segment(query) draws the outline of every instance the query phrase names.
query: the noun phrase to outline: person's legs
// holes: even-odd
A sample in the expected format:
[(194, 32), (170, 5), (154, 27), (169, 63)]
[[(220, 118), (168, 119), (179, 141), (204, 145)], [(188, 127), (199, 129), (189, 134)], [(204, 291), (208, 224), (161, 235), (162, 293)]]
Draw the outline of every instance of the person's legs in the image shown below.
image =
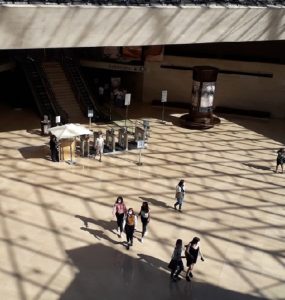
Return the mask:
[(118, 229), (120, 237), (123, 231), (123, 222), (124, 214), (118, 214), (117, 221), (118, 219), (117, 225), (118, 223)]
[(129, 233), (129, 226), (127, 225), (125, 225), (125, 230), (127, 243), (129, 243), (130, 236)]
[(142, 223), (142, 238), (143, 238), (146, 232), (147, 224), (147, 219), (146, 219), (142, 217), (141, 219)]
[(130, 230), (129, 228), (130, 232), (129, 230), (130, 234), (130, 246), (134, 245), (133, 244), (133, 238), (134, 230), (134, 226), (129, 226)]
[(174, 278), (174, 274), (176, 270), (174, 267), (171, 271), (170, 277), (173, 279)]
[(186, 280), (189, 281), (190, 281), (190, 277), (193, 277), (192, 271), (194, 267), (194, 263), (192, 263), (191, 265), (190, 263), (188, 270), (187, 268), (186, 276)]
[(56, 148), (55, 153), (55, 158), (56, 162), (59, 162), (59, 152)]
[(99, 153), (99, 160), (101, 163), (102, 154), (102, 150), (100, 148)]
[(117, 227), (118, 234), (120, 231), (120, 227), (121, 223), (120, 220), (120, 214), (116, 213), (117, 226), (118, 228)]
[(175, 211), (177, 208), (176, 207), (179, 203), (178, 199), (174, 205)]
[(174, 276), (176, 278), (178, 278), (179, 274), (182, 272), (183, 268), (182, 264), (181, 266), (178, 266), (178, 268)]
[[(279, 165), (280, 164), (278, 160), (277, 159), (276, 165), (276, 169), (275, 171), (277, 174)], [(282, 166), (281, 164), (281, 168), (282, 170)]]
[(182, 207), (183, 199), (179, 199), (179, 211), (181, 211)]
[(56, 149), (51, 149), (51, 160), (54, 162), (56, 162)]

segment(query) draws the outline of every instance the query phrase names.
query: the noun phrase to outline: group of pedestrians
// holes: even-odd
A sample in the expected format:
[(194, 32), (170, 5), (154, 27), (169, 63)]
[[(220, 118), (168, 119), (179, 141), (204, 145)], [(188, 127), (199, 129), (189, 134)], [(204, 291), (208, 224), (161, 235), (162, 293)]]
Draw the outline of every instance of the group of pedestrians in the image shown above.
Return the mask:
[(179, 277), (180, 273), (184, 270), (184, 266), (182, 258), (186, 258), (186, 264), (188, 268), (187, 267), (186, 275), (185, 277), (187, 281), (191, 281), (192, 276), (193, 278), (193, 273), (192, 273), (194, 266), (196, 263), (199, 256), (200, 256), (201, 260), (204, 261), (204, 257), (201, 251), (200, 246), (200, 238), (196, 237), (194, 237), (185, 247), (185, 249), (184, 256), (182, 256), (183, 247), (183, 243), (181, 239), (176, 240), (176, 244), (172, 255), (171, 260), (168, 266), (171, 271), (170, 278), (174, 281), (180, 280), (181, 278)]
[[(121, 238), (124, 231), (126, 235), (126, 248), (129, 249), (133, 244), (134, 233), (137, 227), (137, 221), (139, 215), (142, 224), (141, 239), (142, 244), (144, 238), (147, 233), (147, 227), (150, 220), (150, 210), (148, 202), (144, 201), (141, 206), (139, 213), (136, 215), (133, 208), (127, 208), (125, 204), (122, 196), (118, 196), (113, 208), (113, 216), (116, 217), (117, 225), (117, 233), (119, 238)], [(184, 256), (182, 256), (183, 248), (183, 243), (181, 239), (177, 240), (170, 262), (168, 266), (171, 271), (170, 278), (175, 282), (181, 279), (179, 276), (184, 269), (183, 258), (186, 258), (186, 263), (187, 267), (185, 279), (190, 282), (193, 275), (193, 269), (199, 256), (203, 262), (204, 258), (200, 248), (200, 240), (198, 237), (194, 237), (185, 247)], [(176, 193), (175, 195), (176, 201), (173, 208), (181, 210), (185, 194), (185, 183), (183, 179), (181, 179), (176, 187)]]
[[(137, 216), (132, 208), (127, 209), (122, 196), (119, 196), (116, 201), (113, 207), (113, 216), (115, 216), (117, 221), (117, 233), (120, 238), (122, 237), (122, 234), (125, 230), (127, 242), (127, 250), (133, 245), (133, 238), (137, 225)], [(144, 236), (147, 234), (147, 226), (150, 220), (150, 210), (148, 202), (143, 201), (140, 211), (138, 215), (141, 218), (142, 228), (141, 242), (143, 243)]]

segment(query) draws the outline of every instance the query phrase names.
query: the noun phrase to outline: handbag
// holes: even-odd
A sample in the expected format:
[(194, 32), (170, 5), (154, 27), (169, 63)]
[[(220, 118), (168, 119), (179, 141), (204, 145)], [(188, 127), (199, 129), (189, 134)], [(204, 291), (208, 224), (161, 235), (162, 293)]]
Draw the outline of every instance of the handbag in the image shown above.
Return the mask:
[(170, 263), (168, 264), (168, 268), (172, 270), (176, 269), (177, 267), (177, 262), (178, 264), (177, 260), (171, 259)]

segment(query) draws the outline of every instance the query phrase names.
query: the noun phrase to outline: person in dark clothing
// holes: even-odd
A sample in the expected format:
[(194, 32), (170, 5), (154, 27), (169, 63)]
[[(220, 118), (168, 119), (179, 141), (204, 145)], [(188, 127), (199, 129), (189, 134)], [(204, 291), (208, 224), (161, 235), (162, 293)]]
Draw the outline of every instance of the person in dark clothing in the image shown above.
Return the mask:
[(125, 219), (125, 229), (127, 240), (127, 248), (129, 251), (129, 247), (133, 245), (133, 236), (137, 223), (137, 217), (134, 212), (132, 208), (129, 208)]
[(57, 139), (55, 135), (51, 135), (50, 140), (50, 146), (51, 156), (51, 160), (54, 162), (59, 162), (59, 152), (58, 147), (59, 147)]
[(187, 281), (191, 281), (190, 277), (193, 277), (192, 271), (197, 261), (198, 257), (199, 254), (200, 256), (202, 261), (204, 261), (204, 258), (200, 249), (200, 240), (198, 237), (194, 237), (190, 243), (186, 246), (185, 254), (188, 270), (187, 268), (186, 275), (186, 279)]
[(280, 148), (277, 152), (276, 168), (275, 172), (277, 173), (279, 165), (281, 166), (282, 174), (283, 172), (283, 165), (285, 161), (285, 150), (284, 148)]
[(171, 260), (168, 267), (172, 270), (171, 271), (170, 278), (174, 281), (176, 281), (180, 279), (179, 275), (182, 271), (184, 268), (181, 253), (182, 255), (182, 241), (181, 239), (177, 239), (174, 251), (173, 252)]
[(148, 204), (148, 202), (144, 201), (141, 207), (140, 213), (139, 211), (139, 216), (141, 216), (142, 228), (142, 234), (141, 241), (143, 244), (143, 239), (144, 237), (147, 233), (147, 226), (150, 220), (150, 212)]

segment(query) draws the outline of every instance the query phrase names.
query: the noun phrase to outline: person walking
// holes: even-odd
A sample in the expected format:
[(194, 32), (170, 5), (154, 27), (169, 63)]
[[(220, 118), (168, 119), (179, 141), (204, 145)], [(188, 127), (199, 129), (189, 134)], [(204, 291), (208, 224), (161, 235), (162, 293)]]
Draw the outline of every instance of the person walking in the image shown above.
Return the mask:
[(284, 148), (280, 148), (277, 152), (276, 168), (275, 172), (277, 173), (279, 165), (281, 166), (282, 174), (283, 172), (283, 165), (285, 161), (285, 150)]
[(181, 279), (179, 276), (179, 275), (184, 268), (183, 262), (182, 259), (182, 241), (181, 239), (177, 239), (174, 250), (172, 256), (171, 260), (168, 266), (171, 270), (170, 278), (174, 281), (180, 280)]
[(144, 201), (142, 204), (141, 209), (139, 213), (140, 218), (141, 216), (142, 228), (142, 232), (141, 243), (143, 243), (143, 239), (146, 234), (147, 236), (147, 226), (150, 220), (150, 211), (149, 207), (148, 202)]
[(192, 272), (195, 264), (196, 264), (198, 257), (199, 254), (200, 256), (202, 261), (204, 261), (204, 257), (200, 249), (200, 238), (196, 237), (194, 237), (190, 243), (186, 246), (185, 255), (186, 259), (186, 263), (188, 268), (186, 272), (186, 279), (187, 281), (191, 281), (190, 276), (192, 279), (193, 275)]
[(133, 245), (133, 236), (137, 223), (137, 217), (134, 212), (133, 209), (134, 208), (129, 208), (127, 212), (127, 214), (125, 220), (125, 229), (127, 240), (127, 250), (129, 250), (129, 247)]
[(123, 231), (123, 226), (124, 218), (127, 212), (127, 209), (125, 203), (124, 205), (123, 197), (121, 196), (119, 196), (116, 201), (113, 207), (113, 216), (115, 216), (117, 221), (118, 228), (117, 229), (118, 236), (121, 238)]
[(50, 143), (49, 141), (50, 146), (51, 156), (51, 160), (54, 162), (59, 162), (59, 145), (57, 139), (55, 135), (51, 135), (50, 138)]
[(181, 212), (183, 202), (185, 193), (185, 184), (183, 178), (182, 181), (181, 179), (176, 187), (176, 195), (175, 193), (176, 203), (174, 205), (174, 209), (177, 210), (177, 205), (179, 205), (179, 211)]
[(96, 153), (95, 157), (97, 155), (99, 155), (99, 161), (101, 162), (103, 152), (104, 148), (104, 139), (101, 131), (99, 131), (99, 135), (95, 143)]

